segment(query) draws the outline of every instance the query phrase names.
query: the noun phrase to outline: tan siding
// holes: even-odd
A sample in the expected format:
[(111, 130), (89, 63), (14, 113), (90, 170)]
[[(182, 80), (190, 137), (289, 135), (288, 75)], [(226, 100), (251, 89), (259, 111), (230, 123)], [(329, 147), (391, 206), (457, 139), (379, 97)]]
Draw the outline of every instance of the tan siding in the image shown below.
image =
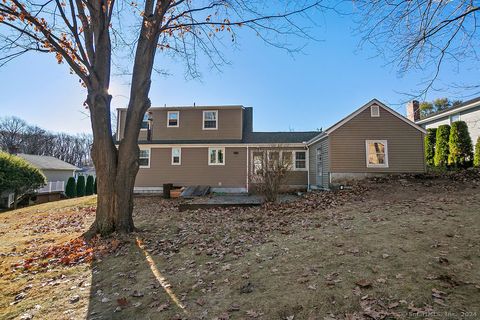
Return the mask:
[[(393, 115), (380, 107), (380, 117), (371, 117), (370, 112), (370, 108), (367, 109), (330, 134), (330, 164), (331, 172), (344, 173), (385, 172), (399, 173), (402, 172), (421, 172), (425, 171), (423, 145), (423, 133)], [(369, 139), (388, 140), (388, 150), (389, 168), (367, 168), (366, 163), (366, 153), (365, 140)]]
[[(287, 174), (284, 185), (306, 186), (308, 183), (308, 171), (292, 171)], [(274, 146), (270, 148), (250, 148), (250, 155), (249, 159), (250, 163), (250, 173), (253, 169), (253, 160), (252, 153), (260, 151), (271, 150), (275, 149), (276, 150), (286, 151), (290, 152), (295, 151), (307, 151), (307, 157), (309, 152), (305, 149), (299, 148), (279, 148), (278, 146)], [(309, 164), (307, 158), (307, 169)]]
[(225, 148), (225, 165), (221, 166), (212, 166), (208, 165), (208, 147), (200, 148), (182, 148), (181, 155), (181, 165), (171, 165), (171, 148), (151, 148), (150, 168), (143, 168), (139, 169), (134, 187), (159, 187), (166, 183), (172, 183), (179, 186), (206, 185), (213, 187), (238, 188), (246, 188), (246, 148)]
[[(243, 111), (243, 107), (221, 108), (208, 108), (208, 110), (218, 110), (218, 130), (203, 130), (203, 111), (207, 109), (199, 108), (197, 109), (189, 108), (181, 109), (183, 108), (174, 109), (170, 108), (162, 109), (151, 109), (152, 127), (152, 140), (218, 140), (222, 139), (233, 140), (238, 140), (242, 139)], [(179, 111), (179, 127), (167, 127), (167, 111)], [(119, 123), (120, 137), (123, 137), (125, 125), (126, 111), (121, 109), (119, 113), (120, 119)], [(141, 130), (138, 140), (146, 140), (147, 134), (146, 130)]]

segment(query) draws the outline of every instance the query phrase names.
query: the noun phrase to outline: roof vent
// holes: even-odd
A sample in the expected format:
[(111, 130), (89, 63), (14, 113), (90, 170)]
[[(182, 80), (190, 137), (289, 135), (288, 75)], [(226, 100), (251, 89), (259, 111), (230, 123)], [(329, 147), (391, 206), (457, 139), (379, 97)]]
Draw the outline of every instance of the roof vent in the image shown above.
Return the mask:
[(370, 107), (371, 111), (371, 117), (380, 117), (379, 106), (377, 105), (373, 105)]

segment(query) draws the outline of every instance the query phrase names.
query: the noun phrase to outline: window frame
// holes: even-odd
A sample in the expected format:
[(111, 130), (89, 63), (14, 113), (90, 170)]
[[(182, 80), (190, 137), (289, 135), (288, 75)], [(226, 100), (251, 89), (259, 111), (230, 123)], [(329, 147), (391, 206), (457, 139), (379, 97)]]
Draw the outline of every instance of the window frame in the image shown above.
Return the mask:
[[(141, 126), (140, 130), (143, 131), (147, 131), (148, 129), (150, 118), (148, 110), (144, 115), (141, 123)], [(145, 121), (147, 123), (147, 127), (145, 128), (142, 127), (142, 125)], [(146, 121), (145, 119), (146, 116)]]
[[(365, 140), (365, 146), (366, 164), (367, 168), (389, 168), (388, 146), (388, 140), (376, 139), (367, 139), (369, 140)], [(369, 144), (371, 144), (372, 143), (380, 143), (384, 145), (384, 155), (385, 163), (383, 164), (370, 164), (369, 161)]]
[[(168, 111), (167, 114), (167, 128), (174, 128), (179, 127), (180, 115), (180, 111)], [(170, 125), (170, 117), (169, 119), (170, 114), (177, 114), (177, 124), (175, 125)]]
[[(139, 164), (139, 168), (150, 168), (151, 162), (151, 148), (140, 148), (140, 152), (143, 151), (148, 151), (148, 165), (140, 165), (140, 162)], [(141, 158), (139, 153), (139, 155), (139, 161)]]
[[(372, 105), (371, 107), (370, 105), (371, 117), (380, 117), (380, 107), (377, 105)], [(374, 113), (374, 110), (376, 110), (376, 113)]]
[[(208, 150), (207, 159), (208, 157), (208, 165), (211, 166), (224, 166), (226, 162), (225, 153), (225, 147), (209, 147)], [(211, 161), (210, 155), (212, 150), (216, 150), (216, 161), (217, 162), (213, 163)], [(221, 150), (223, 154), (223, 161), (222, 163), (218, 163), (218, 151)]]
[[(218, 110), (203, 110), (202, 115), (202, 130), (218, 130), (218, 120), (219, 122), (218, 114)], [(215, 127), (213, 128), (206, 128), (205, 125), (205, 120), (206, 122), (205, 116), (207, 112), (214, 112), (215, 114)], [(211, 121), (213, 120), (209, 120), (207, 121)]]
[[(453, 114), (449, 116), (449, 119), (450, 125), (457, 121), (461, 121), (460, 117), (460, 113), (455, 113), (457, 114)], [(454, 120), (455, 116), (457, 119), (458, 120)]]
[[(293, 161), (292, 170), (295, 171), (308, 171), (308, 154), (307, 150), (293, 150), (292, 153), (292, 163)], [(297, 160), (296, 156), (297, 152), (303, 152), (305, 155), (305, 168), (297, 168)]]
[[(181, 165), (182, 155), (182, 148), (180, 147), (172, 147), (171, 150), (171, 165), (176, 166), (177, 166)], [(179, 162), (177, 163), (174, 162), (174, 150), (175, 150), (178, 149), (179, 151)]]

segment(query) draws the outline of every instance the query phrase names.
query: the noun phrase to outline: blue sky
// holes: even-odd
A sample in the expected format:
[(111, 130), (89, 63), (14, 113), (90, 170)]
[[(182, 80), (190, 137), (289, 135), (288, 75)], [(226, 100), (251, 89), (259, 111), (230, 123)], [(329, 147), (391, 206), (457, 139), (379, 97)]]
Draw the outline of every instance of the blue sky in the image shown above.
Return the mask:
[[(231, 64), (222, 68), (222, 72), (211, 70), (205, 63), (201, 80), (185, 80), (183, 64), (172, 61), (161, 54), (157, 55), (157, 66), (170, 72), (170, 76), (155, 76), (152, 84), (151, 99), (154, 106), (173, 105), (210, 105), (239, 104), (254, 107), (254, 129), (258, 131), (304, 131), (327, 127), (373, 98), (382, 100), (398, 111), (404, 113), (404, 103), (408, 98), (401, 92), (414, 92), (427, 73), (413, 72), (400, 77), (395, 67), (378, 57), (373, 58), (374, 52), (367, 48), (358, 51), (359, 37), (352, 32), (354, 27), (351, 16), (329, 15), (316, 17), (319, 25), (310, 33), (322, 41), (308, 43), (302, 53), (291, 56), (283, 51), (264, 44), (257, 36), (243, 32), (239, 40), (240, 48), (235, 50), (227, 48), (224, 53)], [(14, 115), (48, 130), (76, 133), (91, 131), (87, 112), (82, 105), (86, 92), (80, 86), (76, 77), (69, 74), (67, 65), (57, 65), (53, 55), (30, 54), (19, 58), (0, 70), (0, 116)], [(114, 97), (112, 107), (125, 107), (128, 100), (128, 78), (114, 77), (112, 81), (111, 92)], [(473, 82), (479, 69), (463, 71), (459, 74), (454, 66), (446, 65), (440, 80)], [(429, 99), (439, 96), (461, 97), (466, 91), (431, 92)]]

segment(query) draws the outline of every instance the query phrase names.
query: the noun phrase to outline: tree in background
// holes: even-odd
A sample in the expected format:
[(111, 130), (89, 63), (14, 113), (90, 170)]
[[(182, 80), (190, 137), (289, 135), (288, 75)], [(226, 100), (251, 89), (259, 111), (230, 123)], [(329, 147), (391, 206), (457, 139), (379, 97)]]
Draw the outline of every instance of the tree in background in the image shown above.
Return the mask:
[(0, 195), (4, 192), (14, 192), (14, 208), (17, 208), (19, 198), (25, 194), (30, 193), (46, 184), (46, 179), (41, 171), (33, 166), (22, 158), (2, 152), (0, 152)]
[(474, 160), (474, 166), (478, 168), (480, 167), (480, 137), (478, 137), (475, 145)]
[(434, 163), (436, 167), (446, 167), (448, 164), (449, 147), (450, 125), (440, 125), (437, 129), (436, 134), (435, 155), (434, 159)]
[(91, 157), (90, 152), (92, 141), (92, 136), (88, 134), (83, 134), (71, 135), (63, 133), (55, 133), (49, 132), (37, 126), (33, 126), (16, 117), (0, 118), (0, 149), (5, 151), (29, 154), (53, 156), (64, 161), (80, 167), (91, 164)]
[(85, 196), (85, 189), (86, 187), (85, 182), (85, 178), (83, 175), (79, 175), (81, 176), (78, 176), (76, 184), (76, 197), (81, 197)]
[[(108, 234), (115, 231), (130, 232), (135, 229), (132, 216), (134, 181), (139, 168), (139, 156), (138, 137), (143, 116), (151, 106), (149, 97), (156, 54), (161, 51), (185, 62), (187, 74), (195, 77), (199, 77), (200, 52), (217, 69), (227, 62), (222, 54), (222, 46), (237, 42), (239, 29), (252, 32), (268, 44), (285, 49), (292, 53), (300, 49), (288, 45), (289, 36), (297, 36), (307, 40), (311, 39), (300, 22), (312, 23), (307, 14), (315, 9), (326, 9), (321, 0), (286, 1), (208, 0), (203, 1), (181, 0), (147, 0), (142, 3), (98, 0), (60, 1), (39, 0), (38, 2), (14, 0), (4, 0), (0, 5), (0, 25), (6, 30), (0, 34), (1, 42), (9, 45), (0, 47), (3, 53), (0, 59), (1, 65), (27, 52), (53, 53), (58, 63), (67, 63), (69, 71), (77, 76), (87, 92), (85, 104), (89, 111), (93, 134), (92, 156), (99, 179), (96, 218), (88, 234)], [(133, 57), (133, 63), (124, 69), (131, 70), (130, 91), (123, 139), (116, 148), (111, 127), (111, 96), (109, 92), (112, 63), (121, 56)]]
[(86, 182), (86, 184), (85, 195), (89, 196), (94, 194), (94, 179), (92, 175), (88, 175)]
[(94, 184), (94, 194), (97, 194), (97, 177), (95, 177)]
[[(362, 43), (375, 48), (387, 61), (397, 65), (400, 75), (412, 70), (422, 70), (428, 80), (422, 82), (422, 86), (418, 95), (423, 95), (431, 89), (440, 73), (445, 62), (467, 67), (478, 64), (478, 42), (480, 34), (479, 21), (480, 8), (478, 1), (466, 0), (449, 1), (427, 0), (395, 1), (388, 0), (356, 0), (355, 9), (358, 13), (359, 18), (358, 22), (359, 30), (363, 35)], [(478, 88), (478, 77), (475, 83), (465, 83), (466, 88)]]
[(447, 109), (451, 106), (449, 99), (444, 97), (445, 98), (437, 98), (433, 100), (433, 104), (435, 107), (435, 112), (438, 112), (443, 111)]
[(431, 114), (435, 112), (434, 105), (430, 102), (429, 102), (423, 101), (425, 102), (421, 102), (419, 106), (420, 110), (420, 117), (423, 118), (424, 118)]
[(464, 168), (470, 166), (472, 162), (473, 156), (473, 147), (471, 138), (468, 129), (466, 122), (462, 121), (453, 122), (450, 130), (449, 141), (449, 146), (448, 165), (453, 166), (459, 168)]
[(435, 164), (434, 157), (435, 159), (435, 151), (436, 137), (436, 133), (437, 129), (435, 128), (429, 128), (428, 130), (427, 128), (427, 133), (425, 136), (425, 141), (424, 145), (425, 149), (425, 157), (427, 165), (433, 167)]
[(462, 100), (461, 100), (455, 100), (451, 102), (451, 107), (454, 108), (459, 106), (464, 103), (463, 102)]
[(76, 182), (74, 177), (70, 177), (67, 182), (65, 190), (65, 193), (68, 198), (75, 198), (76, 196)]

